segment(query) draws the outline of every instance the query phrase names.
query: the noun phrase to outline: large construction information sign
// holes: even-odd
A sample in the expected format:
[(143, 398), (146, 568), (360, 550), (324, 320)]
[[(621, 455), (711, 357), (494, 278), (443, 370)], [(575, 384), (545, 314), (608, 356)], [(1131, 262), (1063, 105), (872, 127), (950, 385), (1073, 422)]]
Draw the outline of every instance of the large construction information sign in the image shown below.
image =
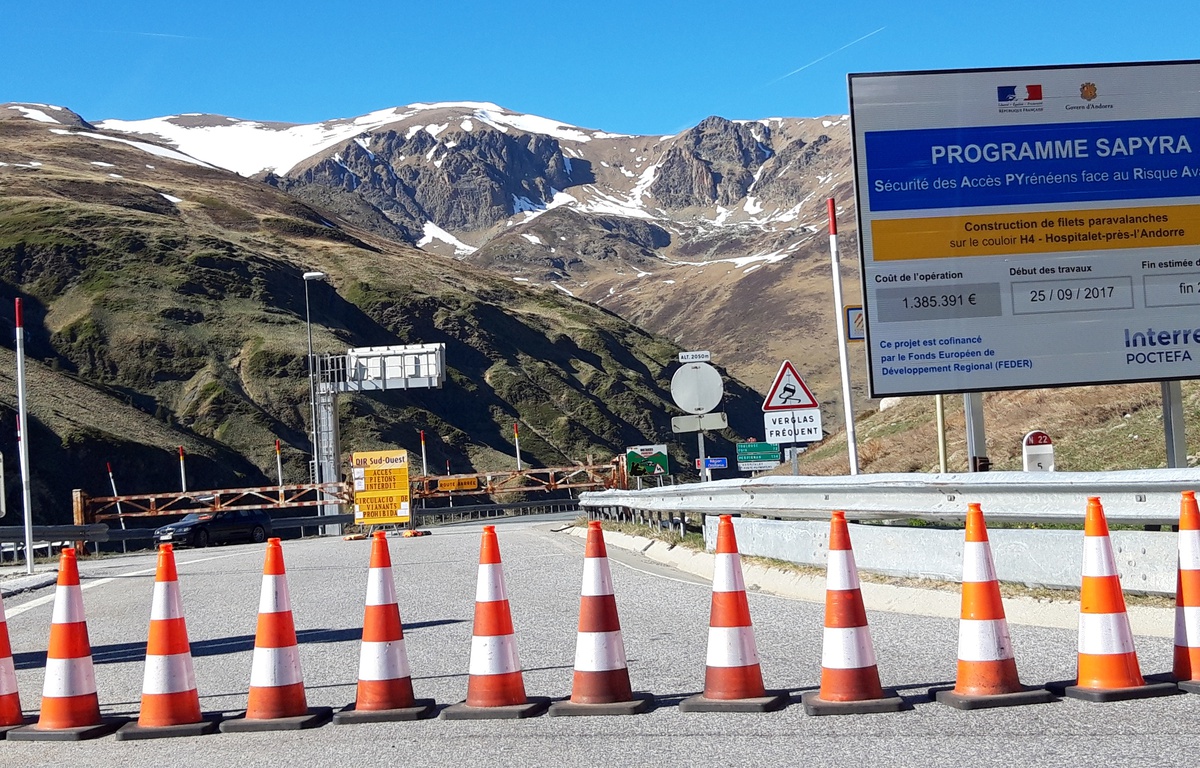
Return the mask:
[(1200, 377), (1200, 90), (1200, 62), (850, 75), (849, 81), (871, 396), (920, 394)]
[(410, 492), (408, 466), (408, 454), (406, 450), (393, 450), (389, 451), (363, 452), (352, 454), (352, 477), (355, 493), (354, 497), (355, 523), (364, 525), (406, 523), (410, 521)]

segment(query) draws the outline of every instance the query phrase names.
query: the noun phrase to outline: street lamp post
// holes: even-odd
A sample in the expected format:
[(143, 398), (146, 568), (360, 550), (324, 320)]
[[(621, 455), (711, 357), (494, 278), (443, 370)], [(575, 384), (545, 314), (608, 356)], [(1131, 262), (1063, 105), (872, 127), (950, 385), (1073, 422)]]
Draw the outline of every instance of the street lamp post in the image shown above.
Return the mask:
[(319, 484), (322, 480), (321, 475), (319, 447), (319, 434), (317, 420), (317, 410), (315, 396), (315, 363), (313, 351), (309, 290), (309, 283), (314, 280), (322, 280), (326, 275), (321, 271), (308, 271), (303, 274), (305, 293), (305, 304), (308, 358), (308, 370), (310, 389), (310, 408), (313, 469), (313, 481)]

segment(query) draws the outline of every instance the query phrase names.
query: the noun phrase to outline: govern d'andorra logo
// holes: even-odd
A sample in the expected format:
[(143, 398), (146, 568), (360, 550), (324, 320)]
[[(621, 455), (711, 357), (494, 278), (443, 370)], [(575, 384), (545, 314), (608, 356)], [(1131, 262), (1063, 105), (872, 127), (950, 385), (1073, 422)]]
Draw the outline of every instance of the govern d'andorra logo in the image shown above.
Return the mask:
[(1079, 97), (1085, 102), (1082, 104), (1075, 104), (1069, 103), (1063, 106), (1066, 110), (1103, 109), (1113, 109), (1113, 103), (1104, 103), (1096, 101), (1099, 94), (1099, 89), (1095, 82), (1082, 82), (1079, 89)]

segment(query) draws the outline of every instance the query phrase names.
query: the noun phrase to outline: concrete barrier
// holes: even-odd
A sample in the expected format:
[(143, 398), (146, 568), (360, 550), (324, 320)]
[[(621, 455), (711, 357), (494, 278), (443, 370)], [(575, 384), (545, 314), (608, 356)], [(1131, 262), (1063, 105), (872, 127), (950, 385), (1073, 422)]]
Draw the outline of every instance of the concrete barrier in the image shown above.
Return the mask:
[[(851, 525), (851, 534), (856, 561), (860, 569), (893, 576), (927, 578), (958, 582), (962, 575), (962, 530), (872, 525)], [(1055, 588), (1079, 589), (1081, 579), (1083, 531), (1067, 530), (995, 529), (988, 531), (999, 580)], [(804, 565), (825, 566), (829, 526), (827, 522), (734, 518), (734, 524), (741, 554), (768, 557)], [(1169, 532), (1113, 531), (1111, 536), (1123, 587), (1128, 591), (1174, 595), (1176, 583), (1177, 535)], [(711, 552), (715, 547), (717, 517), (705, 517), (705, 545)]]

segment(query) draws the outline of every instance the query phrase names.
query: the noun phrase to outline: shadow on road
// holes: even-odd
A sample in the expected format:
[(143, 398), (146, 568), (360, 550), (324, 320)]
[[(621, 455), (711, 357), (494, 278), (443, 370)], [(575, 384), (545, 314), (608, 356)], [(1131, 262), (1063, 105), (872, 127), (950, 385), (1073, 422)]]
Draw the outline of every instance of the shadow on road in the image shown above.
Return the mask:
[[(190, 642), (192, 657), (203, 657), (253, 651), (255, 635), (241, 635)], [(140, 662), (145, 658), (146, 642), (94, 646), (92, 650), (93, 664)], [(297, 631), (298, 644), (347, 642), (360, 640), (363, 634), (361, 628), (348, 629), (313, 629)], [(45, 668), (46, 651), (13, 654), (14, 666), (18, 669)], [(403, 628), (406, 633), (424, 628), (453, 624), (464, 623), (465, 619), (446, 619), (407, 623)]]

